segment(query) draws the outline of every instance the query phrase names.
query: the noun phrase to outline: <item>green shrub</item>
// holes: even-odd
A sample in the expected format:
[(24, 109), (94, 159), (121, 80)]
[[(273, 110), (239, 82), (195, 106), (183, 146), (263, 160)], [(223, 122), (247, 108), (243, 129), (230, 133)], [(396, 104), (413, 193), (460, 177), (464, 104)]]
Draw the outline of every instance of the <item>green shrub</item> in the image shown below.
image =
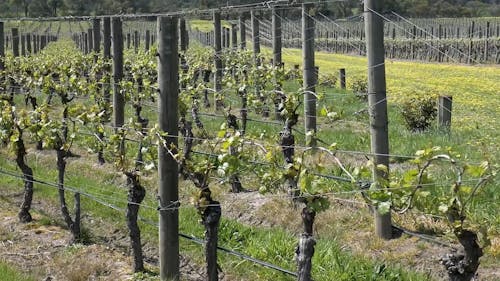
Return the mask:
[(359, 98), (366, 101), (368, 98), (368, 84), (367, 77), (363, 76), (358, 76), (356, 77), (352, 77), (352, 78), (348, 80), (347, 86), (349, 90), (353, 91)]
[(432, 123), (435, 119), (437, 114), (436, 98), (433, 94), (428, 96), (419, 96), (410, 98), (406, 101), (403, 102), (402, 106), (401, 113), (404, 119), (407, 129), (413, 132), (420, 132), (424, 131), (430, 127)]

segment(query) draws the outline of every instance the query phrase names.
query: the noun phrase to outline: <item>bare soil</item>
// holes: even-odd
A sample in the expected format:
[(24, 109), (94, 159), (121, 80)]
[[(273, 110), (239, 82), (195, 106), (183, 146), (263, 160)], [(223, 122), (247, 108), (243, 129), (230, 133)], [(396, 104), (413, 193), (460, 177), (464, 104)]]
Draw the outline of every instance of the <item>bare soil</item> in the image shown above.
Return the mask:
[[(35, 280), (59, 280), (63, 281), (98, 280), (157, 280), (158, 276), (154, 271), (139, 275), (134, 275), (132, 271), (132, 259), (129, 254), (129, 245), (127, 232), (103, 225), (99, 220), (88, 217), (84, 217), (84, 223), (92, 223), (95, 231), (92, 235), (94, 241), (87, 245), (79, 244), (71, 244), (72, 238), (70, 232), (66, 229), (55, 219), (57, 209), (49, 206), (44, 201), (35, 201), (33, 205), (33, 221), (26, 224), (20, 223), (16, 213), (18, 202), (21, 194), (9, 194), (0, 196), (0, 259), (10, 264), (19, 270), (33, 276)], [(181, 270), (182, 280), (190, 281), (203, 280), (203, 269), (192, 262), (189, 258), (181, 256)], [(146, 268), (154, 269), (158, 266), (157, 251), (155, 247), (144, 245)]]

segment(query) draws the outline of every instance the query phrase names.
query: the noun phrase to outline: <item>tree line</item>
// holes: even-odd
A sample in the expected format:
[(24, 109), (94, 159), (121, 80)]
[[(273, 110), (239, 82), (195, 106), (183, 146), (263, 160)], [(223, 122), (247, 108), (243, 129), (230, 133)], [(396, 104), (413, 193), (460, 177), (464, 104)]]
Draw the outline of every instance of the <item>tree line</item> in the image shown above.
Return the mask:
[[(0, 16), (7, 17), (37, 17), (79, 15), (92, 15), (159, 12), (165, 12), (186, 9), (200, 9), (263, 2), (259, 0), (0, 0)], [(386, 12), (393, 11), (404, 16), (424, 18), (435, 17), (467, 17), (500, 16), (500, 0), (384, 0)], [(322, 13), (334, 18), (343, 18), (359, 14), (362, 9), (362, 0), (349, 0), (341, 2), (320, 3), (319, 8)], [(283, 0), (274, 2), (298, 2), (301, 0)]]

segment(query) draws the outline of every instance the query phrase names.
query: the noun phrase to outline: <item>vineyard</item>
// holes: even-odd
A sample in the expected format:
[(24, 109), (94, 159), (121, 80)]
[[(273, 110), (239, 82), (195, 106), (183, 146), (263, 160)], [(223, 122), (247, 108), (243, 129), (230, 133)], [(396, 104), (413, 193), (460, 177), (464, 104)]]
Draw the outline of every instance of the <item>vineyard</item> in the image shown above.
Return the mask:
[[(36, 279), (83, 280), (99, 279), (172, 280), (497, 280), (500, 245), (498, 150), (499, 68), (500, 19), (406, 19), (394, 13), (382, 13), (365, 1), (367, 15), (338, 21), (315, 13), (313, 4), (274, 6), (272, 10), (260, 4), (176, 14), (6, 20), (0, 23), (0, 160), (0, 203), (7, 221), (17, 216), (20, 225), (10, 229), (57, 229), (64, 233), (63, 254), (40, 248), (70, 269), (33, 271), (27, 266), (38, 254), (19, 254), (9, 259), (22, 238), (0, 229), (1, 245), (9, 250), (0, 251), (0, 278), (13, 278), (17, 268)], [(109, 251), (101, 264), (82, 261), (81, 268), (71, 262), (84, 252)], [(128, 265), (118, 273), (109, 262), (123, 259)]]

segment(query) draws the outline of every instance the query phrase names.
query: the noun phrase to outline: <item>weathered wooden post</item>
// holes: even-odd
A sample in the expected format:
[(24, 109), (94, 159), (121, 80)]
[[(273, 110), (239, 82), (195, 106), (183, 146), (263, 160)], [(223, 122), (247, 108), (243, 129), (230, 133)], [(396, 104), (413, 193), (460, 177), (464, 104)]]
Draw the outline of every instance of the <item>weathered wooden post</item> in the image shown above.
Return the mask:
[[(4, 28), (4, 22), (0, 21), (0, 71), (4, 70), (5, 66), (4, 64), (5, 52), (5, 39)], [(4, 77), (0, 78), (0, 79), (4, 79)]]
[(123, 126), (124, 122), (124, 113), (125, 101), (119, 85), (123, 77), (123, 40), (122, 25), (122, 21), (120, 17), (113, 17), (111, 22), (113, 61), (113, 125), (115, 128), (119, 128)]
[(178, 31), (177, 17), (158, 17), (157, 23), (158, 45), (158, 69), (159, 97), (158, 101), (159, 115), (159, 126), (161, 131), (169, 134), (165, 138), (165, 142), (160, 142), (158, 149), (159, 202), (160, 206), (159, 219), (159, 246), (160, 268), (160, 280), (164, 281), (179, 280), (180, 276), (179, 269), (180, 265), (179, 258), (179, 216), (177, 207), (179, 198), (178, 195), (178, 165), (173, 154), (168, 151), (173, 147), (177, 147), (178, 141), (178, 107), (179, 77), (178, 70), (179, 66), (178, 53), (178, 41), (177, 37)]
[(232, 24), (231, 27), (231, 48), (236, 51), (238, 48), (237, 31), (237, 26), (236, 24)]
[(251, 13), (251, 20), (252, 32), (253, 50), (254, 60), (256, 65), (260, 65), (259, 54), (260, 56), (260, 30), (259, 19), (257, 18), (256, 11), (252, 10)]
[[(383, 9), (383, 0), (365, 0), (364, 5), (364, 9), (368, 66), (368, 99), (370, 111), (370, 120), (371, 150), (373, 154), (373, 160), (374, 164), (373, 173), (373, 182), (378, 183), (388, 180), (389, 160), (389, 149), (388, 126), (385, 70), (384, 46), (383, 27), (383, 20), (379, 15)], [(377, 236), (384, 239), (392, 239), (392, 228), (391, 215), (390, 211), (382, 214), (377, 207), (375, 211), (375, 231)], [(387, 169), (380, 169), (378, 165), (383, 165)], [(380, 188), (386, 187), (379, 184)]]
[(28, 55), (31, 55), (32, 53), (32, 42), (31, 37), (32, 37), (31, 33), (27, 33), (26, 36), (26, 50)]
[(151, 42), (151, 37), (150, 30), (146, 30), (145, 33), (145, 50), (146, 52), (149, 51)]
[(134, 32), (133, 44), (134, 42), (134, 52), (137, 53), (138, 53), (140, 44), (140, 39), (139, 32), (140, 31), (136, 30)]
[[(106, 63), (111, 59), (111, 46), (112, 42), (111, 37), (111, 18), (106, 16), (103, 20), (103, 57)], [(103, 88), (104, 92), (103, 93), (104, 99), (107, 104), (111, 103), (110, 89), (110, 85), (109, 84), (105, 84)], [(113, 70), (109, 67), (106, 67), (105, 71), (109, 73)]]
[(340, 84), (340, 88), (345, 90), (346, 88), (346, 72), (345, 68), (341, 68), (340, 70), (339, 68), (339, 76)]
[(179, 25), (180, 31), (180, 50), (181, 52), (185, 52), (187, 50), (188, 46), (188, 33), (186, 27), (186, 22), (184, 18), (181, 18), (180, 21)]
[(304, 95), (304, 114), (306, 138), (306, 146), (315, 146), (316, 144), (315, 136), (316, 130), (316, 105), (315, 82), (316, 78), (315, 69), (315, 24), (311, 14), (310, 14), (313, 7), (313, 4), (303, 4), (302, 9), (302, 41), (303, 63), (303, 87), (305, 92)]
[(91, 27), (87, 32), (88, 48), (88, 53), (92, 53), (94, 50), (94, 43), (93, 30)]
[(19, 32), (18, 28), (13, 28), (11, 29), (12, 37), (12, 48), (14, 58), (19, 56)]
[(438, 127), (442, 129), (448, 130), (451, 128), (452, 108), (452, 96), (440, 96), (438, 99)]
[(101, 43), (101, 34), (100, 29), (101, 31), (100, 22), (101, 22), (100, 19), (96, 18), (94, 18), (92, 23), (93, 25), (92, 31), (93, 37), (93, 47), (94, 57), (94, 61), (97, 62), (100, 53)]
[(246, 28), (245, 19), (245, 15), (243, 12), (239, 17), (239, 22), (240, 40), (240, 46), (241, 50), (245, 50), (246, 48)]
[[(222, 87), (222, 69), (223, 71), (221, 45), (222, 44), (221, 37), (221, 20), (219, 12), (213, 12), (214, 30), (214, 42), (215, 56), (214, 61), (216, 69), (214, 79), (214, 90), (216, 96), (221, 91)], [(220, 108), (221, 104), (219, 100), (216, 98), (215, 103), (216, 110)]]
[(273, 53), (273, 57), (274, 65), (277, 66), (281, 66), (282, 60), (282, 23), (280, 13), (281, 15), (280, 10), (273, 7), (272, 12), (272, 25)]

